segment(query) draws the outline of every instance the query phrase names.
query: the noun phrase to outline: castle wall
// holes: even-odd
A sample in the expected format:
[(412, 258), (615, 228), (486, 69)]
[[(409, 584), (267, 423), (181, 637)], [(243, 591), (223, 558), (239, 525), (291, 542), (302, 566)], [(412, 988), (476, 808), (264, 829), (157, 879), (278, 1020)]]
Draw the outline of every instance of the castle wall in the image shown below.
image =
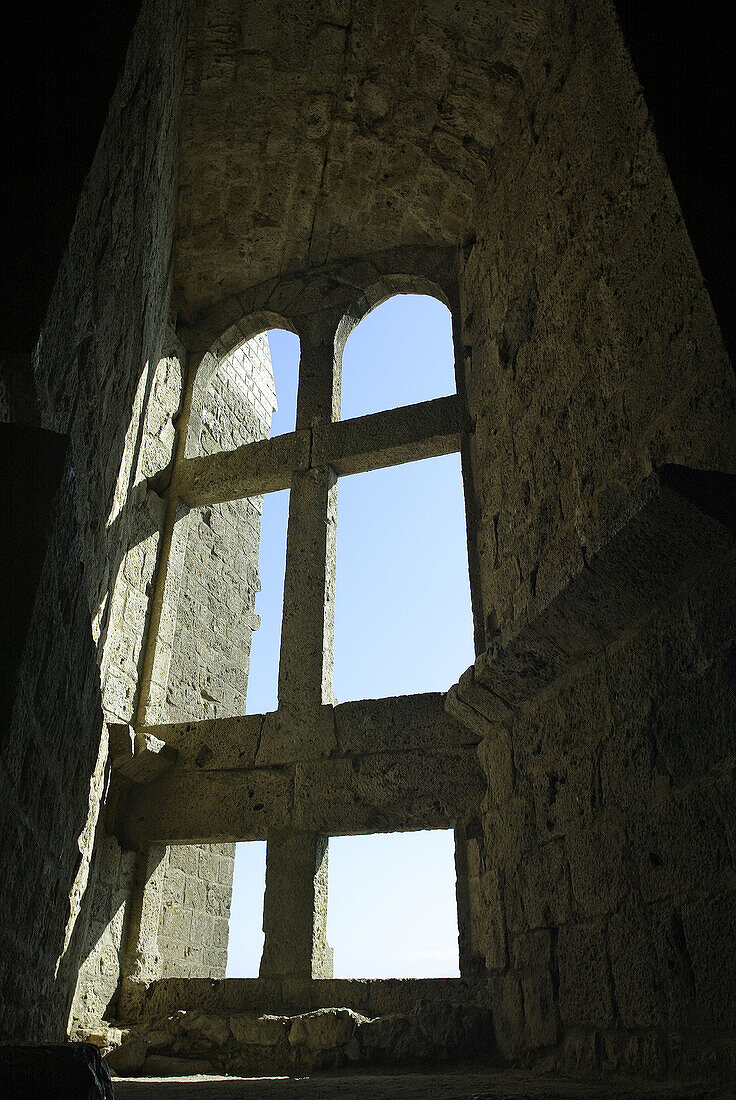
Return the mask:
[[(552, 5), (551, 22), (529, 59), (525, 86), (512, 105), (493, 170), (477, 208), (477, 236), (462, 275), (465, 380), (474, 430), (470, 451), (477, 512), (477, 543), (487, 644), (545, 591), (648, 473), (666, 461), (732, 472), (736, 469), (736, 426), (733, 375), (641, 95), (606, 3)], [(733, 746), (728, 734), (734, 715), (733, 584), (725, 568), (709, 574), (504, 724), (491, 724), (480, 752), (489, 781), (482, 837), (468, 841), (474, 948), (496, 980), (496, 1040), (509, 1057), (562, 1044), (568, 1068), (640, 1064), (651, 1070), (690, 1070), (707, 1061), (736, 1024), (733, 985), (721, 976), (736, 973), (732, 926), (734, 909)]]
[(44, 426), (70, 436), (71, 451), (34, 610), (34, 617), (16, 694), (7, 749), (0, 778), (4, 822), (4, 897), (0, 931), (5, 969), (2, 980), (3, 1035), (27, 1040), (60, 1038), (63, 1032), (89, 927), (91, 892), (86, 889), (99, 808), (105, 781), (106, 748), (99, 671), (107, 635), (105, 616), (123, 554), (138, 525), (126, 491), (118, 509), (123, 459), (135, 475), (140, 441), (126, 450), (126, 439), (141, 378), (160, 358), (167, 315), (184, 31), (183, 7), (175, 0), (151, 0), (143, 9), (85, 188), (36, 353), (35, 374)]

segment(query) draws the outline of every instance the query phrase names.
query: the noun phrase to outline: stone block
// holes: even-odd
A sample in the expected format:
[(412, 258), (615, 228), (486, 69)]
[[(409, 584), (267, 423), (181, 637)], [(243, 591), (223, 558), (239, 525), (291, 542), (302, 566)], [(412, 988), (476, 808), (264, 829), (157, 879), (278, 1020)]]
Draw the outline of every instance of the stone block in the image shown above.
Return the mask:
[(560, 1031), (560, 1026), (556, 1003), (556, 995), (552, 975), (548, 973), (522, 974), (521, 981), (526, 1038), (530, 1048), (551, 1047), (557, 1043)]
[(510, 911), (509, 920), (517, 931), (546, 927), (551, 924), (556, 926), (564, 924), (570, 919), (572, 912), (572, 901), (570, 891), (568, 867), (564, 849), (559, 841), (525, 852), (509, 882), (514, 891), (517, 902)]
[(602, 1067), (605, 1072), (634, 1073), (648, 1077), (659, 1078), (664, 1074), (667, 1064), (667, 1054), (661, 1033), (653, 1031), (635, 1034), (628, 1032), (606, 1032), (602, 1038)]
[(208, 912), (203, 911), (203, 907), (192, 911), (191, 930), (190, 934), (192, 943), (201, 947), (206, 947), (211, 945), (213, 940), (214, 924), (214, 919)]
[(219, 948), (227, 949), (229, 940), (229, 921), (224, 918), (215, 918), (212, 934), (212, 945)]
[(497, 976), (492, 983), (491, 988), (495, 1037), (498, 1052), (503, 1059), (513, 1060), (521, 1053), (524, 1043), (525, 1025), (521, 985), (518, 976), (513, 972), (509, 971)]
[(276, 1046), (286, 1041), (291, 1024), (288, 1017), (268, 1015), (255, 1017), (251, 1016), (231, 1016), (230, 1021), (230, 1029), (236, 1041), (241, 1044), (271, 1047)]
[(208, 947), (203, 950), (203, 975), (212, 978), (221, 978), (225, 975), (227, 964), (227, 950), (216, 947)]
[(191, 933), (192, 911), (172, 906), (163, 910), (161, 922), (161, 930), (164, 936), (168, 938), (188, 941)]
[(181, 1028), (186, 1033), (205, 1040), (215, 1046), (224, 1046), (230, 1037), (230, 1027), (227, 1019), (221, 1016), (198, 1012), (186, 1012), (181, 1018)]
[(207, 891), (206, 884), (198, 878), (192, 877), (188, 877), (185, 882), (184, 901), (184, 907), (191, 909), (195, 913), (199, 913), (206, 909), (207, 901)]
[(662, 1021), (664, 1003), (657, 988), (654, 943), (649, 920), (645, 912), (630, 899), (620, 911), (610, 918), (608, 926), (608, 939), (615, 998), (621, 1019), (625, 1027), (633, 1029), (659, 1025)]
[(148, 1052), (149, 1043), (147, 1038), (135, 1037), (126, 1041), (106, 1055), (106, 1060), (111, 1070), (118, 1076), (134, 1076), (141, 1072)]
[(596, 1033), (592, 1031), (586, 1031), (575, 1029), (566, 1034), (563, 1041), (562, 1062), (564, 1069), (568, 1072), (580, 1076), (588, 1076), (594, 1074), (598, 1067), (598, 1054)]
[(595, 829), (582, 830), (569, 836), (566, 845), (568, 855), (573, 897), (576, 912), (584, 918), (604, 915), (616, 911), (631, 890), (634, 870), (630, 863), (626, 835), (618, 825), (602, 825)]
[(696, 788), (683, 795), (668, 798), (648, 812), (636, 816), (628, 825), (631, 857), (637, 866), (642, 895), (646, 901), (653, 901), (674, 895), (686, 895), (691, 892), (719, 892), (731, 885), (733, 864), (724, 828), (714, 810), (708, 794)]
[(604, 925), (600, 924), (568, 925), (560, 928), (558, 940), (559, 992), (559, 1007), (561, 1019), (566, 1029), (591, 1027), (598, 1028), (611, 1026), (614, 1019)]
[(312, 1051), (328, 1051), (347, 1044), (353, 1037), (361, 1018), (351, 1009), (322, 1009), (295, 1017), (292, 1021), (289, 1033), (289, 1042), (292, 1047), (305, 1046)]
[(198, 872), (199, 851), (195, 845), (172, 845), (169, 852), (169, 863), (170, 867), (181, 870), (186, 877), (196, 877)]
[(422, 751), (451, 750), (469, 743), (468, 731), (446, 713), (444, 705), (445, 696), (440, 693), (427, 693), (383, 699), (350, 702), (334, 706), (334, 716), (338, 747), (341, 754), (358, 756), (376, 752)]
[(714, 897), (694, 898), (683, 905), (683, 920), (684, 943), (680, 941), (689, 961), (695, 992), (695, 1005), (698, 1021), (708, 1026), (725, 1031), (736, 1028), (736, 905), (736, 890)]
[(167, 1077), (182, 1077), (213, 1074), (214, 1070), (212, 1062), (202, 1059), (192, 1059), (168, 1056), (159, 1054), (149, 1054), (143, 1066), (142, 1076), (150, 1078)]

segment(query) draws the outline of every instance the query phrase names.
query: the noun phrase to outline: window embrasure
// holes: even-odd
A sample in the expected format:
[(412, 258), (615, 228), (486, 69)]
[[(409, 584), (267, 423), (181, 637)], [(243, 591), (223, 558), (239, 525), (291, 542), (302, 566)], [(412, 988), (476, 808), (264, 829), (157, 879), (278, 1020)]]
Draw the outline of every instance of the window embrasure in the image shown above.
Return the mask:
[[(326, 309), (292, 323), (302, 341), (295, 429), (223, 452), (181, 458), (174, 475), (174, 491), (184, 507), (201, 508), (290, 489), (277, 711), (232, 719), (238, 725), (220, 727), (212, 750), (213, 731), (187, 725), (178, 736), (179, 759), (153, 807), (135, 790), (128, 799), (126, 828), (135, 843), (267, 839), (267, 861), (264, 924), (265, 941), (260, 973), (262, 977), (329, 977), (333, 968), (326, 940), (327, 838), (333, 836), (457, 828), (475, 813), (483, 784), (475, 756), (444, 710), (443, 692), (335, 704), (333, 684), (337, 499), (338, 479), (458, 454), (464, 420), (459, 398), (451, 393), (340, 420), (341, 368), (347, 338), (362, 318), (390, 295), (413, 289), (403, 282), (389, 280), (362, 299), (363, 306), (340, 317)], [(194, 751), (200, 737), (208, 739), (211, 755)], [(436, 608), (438, 602), (428, 590), (423, 600)], [(377, 592), (374, 603), (379, 614), (382, 596)]]

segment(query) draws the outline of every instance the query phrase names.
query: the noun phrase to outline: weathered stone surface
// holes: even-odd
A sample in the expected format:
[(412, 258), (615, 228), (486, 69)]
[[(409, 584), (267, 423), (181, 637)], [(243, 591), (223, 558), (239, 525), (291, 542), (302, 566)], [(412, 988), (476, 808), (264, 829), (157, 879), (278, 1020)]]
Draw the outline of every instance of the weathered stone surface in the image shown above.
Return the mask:
[(287, 1039), (292, 1047), (306, 1045), (311, 1051), (324, 1051), (347, 1044), (353, 1037), (361, 1018), (349, 1009), (322, 1009), (293, 1018)]
[(264, 947), (259, 973), (263, 978), (332, 978), (332, 952), (326, 940), (328, 869), (328, 847), (326, 839), (317, 833), (291, 830), (270, 831), (267, 849), (266, 880), (263, 917)]
[(289, 1021), (288, 1017), (268, 1015), (262, 1016), (230, 1016), (230, 1029), (236, 1041), (240, 1044), (247, 1046), (252, 1045), (270, 1047), (275, 1046), (283, 1042), (289, 1033)]
[(109, 1052), (106, 1056), (107, 1064), (116, 1076), (136, 1076), (142, 1069), (149, 1049), (149, 1040), (143, 1036), (126, 1040), (118, 1047)]
[(142, 1071), (145, 1077), (179, 1077), (211, 1074), (213, 1070), (212, 1064), (208, 1061), (201, 1059), (193, 1059), (167, 1056), (156, 1054), (151, 1054), (147, 1058)]
[[(734, 598), (731, 519), (736, 428), (733, 372), (609, 2), (404, 4), (385, 1), (288, 5), (146, 0), (75, 223), (33, 365), (43, 426), (71, 437), (72, 461), (55, 514), (0, 767), (6, 921), (0, 921), (0, 1013), (8, 1035), (61, 1035), (69, 1017), (77, 1034), (113, 1013), (149, 1026), (154, 1054), (225, 1068), (283, 1062), (288, 1071), (463, 1052), (577, 1072), (734, 1073)], [(447, 699), (456, 719), (432, 717), (433, 703), (390, 701), (330, 708), (336, 475), (458, 445), (462, 451), (478, 661)], [(315, 855), (329, 833), (456, 825), (463, 971), (462, 984), (329, 983), (323, 921), (326, 881)], [(344, 340), (360, 318), (391, 293), (432, 292), (452, 308), (459, 396), (338, 425)], [(278, 893), (289, 899), (286, 859), (269, 905), (269, 931), (294, 951), (268, 947), (278, 982), (224, 981), (233, 840), (268, 836), (274, 867), (300, 828), (312, 835), (292, 913), (299, 935), (278, 919)], [(226, 497), (284, 486), (290, 471), (292, 495), (279, 713), (243, 719), (257, 576), (258, 500)], [(114, 808), (132, 854), (103, 834), (108, 747), (103, 720), (145, 733), (167, 725), (179, 761), (166, 775), (130, 789)], [(247, 1013), (302, 1016), (332, 1004), (367, 1015), (348, 1041), (310, 1051), (309, 1042), (238, 1043), (228, 1022)], [(302, 361), (295, 437), (267, 443), (270, 388), (255, 384), (265, 361), (264, 330), (279, 323), (299, 334)]]
[(334, 709), (334, 715), (338, 747), (341, 754), (356, 756), (377, 752), (450, 750), (473, 742), (466, 728), (448, 717), (444, 709), (444, 696), (438, 692), (384, 699), (355, 701), (337, 705)]

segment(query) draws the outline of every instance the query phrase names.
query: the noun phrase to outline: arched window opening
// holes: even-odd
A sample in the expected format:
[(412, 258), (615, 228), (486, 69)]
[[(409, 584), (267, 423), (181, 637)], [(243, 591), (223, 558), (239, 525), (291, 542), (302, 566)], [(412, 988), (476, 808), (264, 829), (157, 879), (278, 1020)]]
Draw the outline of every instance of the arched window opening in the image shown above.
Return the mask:
[(428, 830), (415, 832), (332, 837), (329, 842), (329, 865), (328, 940), (333, 950), (335, 978), (459, 977), (457, 913), (455, 891), (454, 837), (452, 830)]
[[(173, 613), (164, 619), (159, 639), (159, 667), (167, 660), (166, 686), (158, 706), (151, 709), (157, 721), (229, 717), (275, 707), (275, 672), (269, 706), (268, 688), (254, 691), (255, 704), (247, 698), (253, 645), (263, 622), (264, 643), (255, 645), (256, 664), (277, 665), (285, 547), (285, 519), (288, 508), (288, 490), (277, 494), (259, 495), (184, 510), (176, 525), (166, 601)], [(273, 329), (238, 345), (216, 362), (205, 359), (196, 380), (187, 440), (187, 458), (214, 455), (293, 430), (300, 341), (293, 333)], [(263, 584), (261, 566), (265, 571), (268, 597), (262, 610), (259, 599)]]
[[(474, 659), (464, 504), (459, 455), (455, 453), (356, 474), (339, 480), (335, 617), (335, 696), (342, 701), (447, 689)], [(343, 418), (452, 395), (455, 389), (451, 315), (444, 303), (427, 295), (399, 294), (379, 305), (358, 324), (345, 343), (342, 374)]]
[(383, 302), (366, 315), (348, 337), (342, 356), (342, 418), (347, 419), (387, 409), (396, 408), (455, 393), (454, 358), (450, 310), (436, 298), (423, 294), (398, 294)]
[[(403, 293), (410, 280), (393, 278), (365, 292), (360, 308), (349, 307), (340, 323), (327, 308), (300, 329), (309, 343), (299, 381), (300, 431), (293, 435), (300, 345), (295, 335), (270, 331), (238, 344), (227, 333), (202, 364), (192, 400), (184, 465), (175, 472), (167, 522), (171, 537), (155, 672), (170, 664), (153, 682), (167, 684), (166, 706), (157, 721), (183, 723), (182, 744), (203, 738), (195, 757), (182, 748), (180, 770), (193, 794), (186, 824), (178, 824), (177, 773), (172, 778), (172, 828), (131, 808), (130, 821), (143, 838), (199, 837), (228, 842), (196, 844), (197, 883), (183, 886), (192, 924), (225, 913), (235, 866), (232, 920), (216, 927), (223, 971), (230, 941), (229, 976), (332, 975), (331, 953), (325, 937), (325, 898), (341, 895), (339, 850), (348, 841), (353, 867), (380, 865), (382, 878), (414, 838), (426, 846), (408, 859), (421, 879), (411, 891), (436, 913), (447, 913), (445, 931), (426, 944), (391, 948), (381, 963), (342, 962), (340, 918), (332, 926), (340, 974), (360, 976), (451, 976), (458, 972), (452, 825), (465, 820), (463, 796), (449, 797), (443, 769), (430, 766), (453, 739), (441, 696), (473, 658), (464, 511), (459, 455), (464, 419), (454, 383), (450, 313), (437, 298)], [(405, 768), (395, 731), (403, 727), (411, 714), (413, 751), (428, 762), (427, 788), (416, 802), (410, 775), (398, 784), (377, 784), (372, 805), (363, 795), (368, 770), (355, 767), (353, 759), (381, 757), (381, 769)], [(254, 793), (264, 767), (300, 767), (306, 760), (313, 771), (280, 806)], [(268, 836), (264, 895), (261, 870), (237, 872), (235, 839)], [(332, 884), (327, 883), (327, 838), (373, 829), (379, 821), (385, 829), (431, 831), (347, 837), (333, 842)], [(381, 302), (386, 286), (398, 293), (354, 324), (367, 302)], [(227, 795), (238, 772), (248, 798), (235, 802)], [(418, 914), (395, 917), (394, 926), (410, 928), (422, 922)], [(348, 915), (348, 939), (367, 940)], [(330, 705), (378, 696), (378, 704), (353, 702), (330, 712)], [(246, 866), (250, 841), (238, 848), (238, 865)], [(336, 406), (343, 371), (342, 423)], [(439, 885), (435, 874), (442, 864), (450, 868)], [(398, 870), (398, 881), (411, 881), (409, 871)], [(226, 719), (200, 728), (199, 719)], [(173, 907), (168, 923), (179, 928)], [(267, 716), (244, 723), (246, 714)]]

